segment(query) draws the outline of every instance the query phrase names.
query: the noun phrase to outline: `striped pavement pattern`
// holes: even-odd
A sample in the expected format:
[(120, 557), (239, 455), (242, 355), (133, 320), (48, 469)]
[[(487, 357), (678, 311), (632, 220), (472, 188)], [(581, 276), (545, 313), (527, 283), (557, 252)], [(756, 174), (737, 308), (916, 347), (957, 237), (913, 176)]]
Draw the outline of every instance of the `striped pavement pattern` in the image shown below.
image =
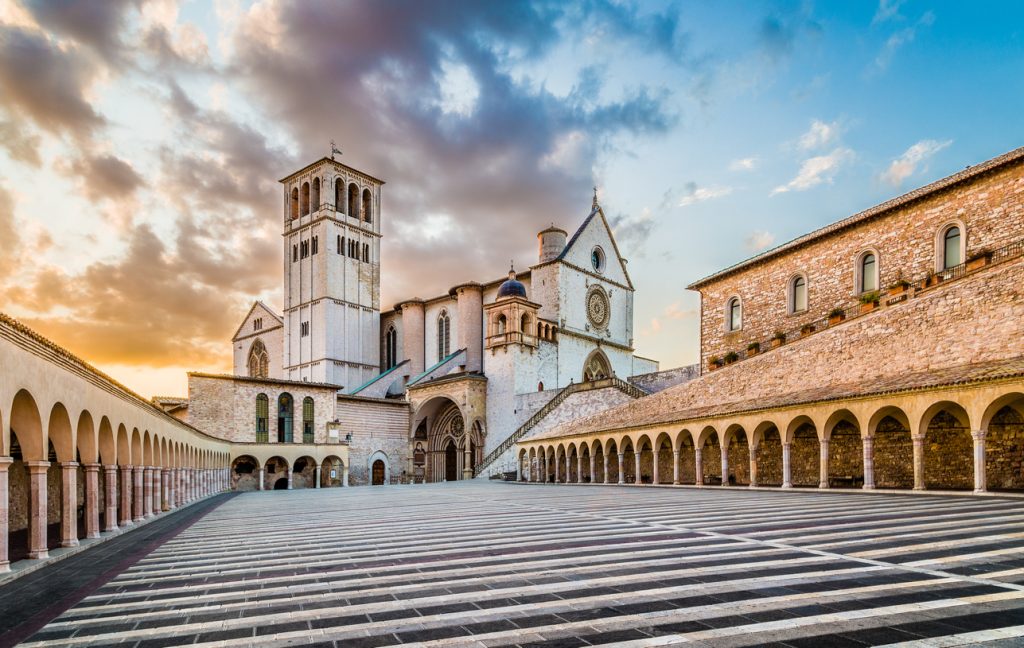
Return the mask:
[(53, 621), (28, 641), (28, 646), (311, 645), (358, 647), (401, 645), (444, 646), (657, 646), (683, 644), (710, 646), (1024, 646), (1024, 499), (800, 490), (784, 492), (735, 488), (662, 488), (472, 483), (248, 493), (231, 499)]

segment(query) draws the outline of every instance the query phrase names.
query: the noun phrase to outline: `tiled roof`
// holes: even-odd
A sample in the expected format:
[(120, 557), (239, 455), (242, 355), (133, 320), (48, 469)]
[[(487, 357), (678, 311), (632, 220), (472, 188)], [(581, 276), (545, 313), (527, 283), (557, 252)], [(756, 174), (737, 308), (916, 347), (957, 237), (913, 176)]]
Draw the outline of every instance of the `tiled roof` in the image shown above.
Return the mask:
[(941, 179), (814, 231), (740, 262), (690, 284), (688, 289), (695, 289), (762, 261), (775, 257), (823, 237), (840, 231), (958, 184), (976, 177), (984, 173), (1024, 159), (1024, 147), (1021, 147)]
[(665, 391), (553, 429), (536, 437), (543, 439), (632, 428), (667, 423), (682, 423), (693, 420), (859, 397), (865, 397), (971, 384), (1010, 378), (1024, 377), (1024, 356), (1010, 359), (950, 366), (933, 370), (882, 377), (851, 383), (804, 389), (751, 400), (691, 406), (684, 406), (680, 404), (688, 390), (700, 387), (703, 382), (715, 379), (715, 373), (707, 374), (695, 380)]

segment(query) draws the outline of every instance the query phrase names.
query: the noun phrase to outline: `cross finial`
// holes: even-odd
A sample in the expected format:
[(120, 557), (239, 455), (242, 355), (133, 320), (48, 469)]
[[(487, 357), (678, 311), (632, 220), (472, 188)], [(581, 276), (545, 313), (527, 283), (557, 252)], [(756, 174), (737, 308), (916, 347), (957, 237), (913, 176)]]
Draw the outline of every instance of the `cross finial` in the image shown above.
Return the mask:
[(597, 209), (598, 207), (598, 190), (596, 186), (594, 186), (593, 189), (593, 196), (592, 209)]
[(335, 154), (341, 155), (342, 151), (336, 147), (335, 141), (333, 139), (330, 141), (331, 151), (331, 159), (334, 160), (335, 158)]
[(514, 269), (514, 260), (510, 260), (510, 265), (509, 278), (511, 279), (515, 279), (516, 277), (516, 273)]

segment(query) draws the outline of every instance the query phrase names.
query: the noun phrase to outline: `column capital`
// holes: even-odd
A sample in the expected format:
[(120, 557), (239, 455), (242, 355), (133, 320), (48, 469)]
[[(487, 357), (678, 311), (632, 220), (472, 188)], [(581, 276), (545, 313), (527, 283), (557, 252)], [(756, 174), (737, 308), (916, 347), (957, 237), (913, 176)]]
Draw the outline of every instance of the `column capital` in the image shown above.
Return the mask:
[(30, 469), (36, 469), (37, 471), (40, 469), (46, 469), (51, 465), (49, 461), (24, 461), (25, 465)]
[(986, 437), (987, 430), (982, 429), (978, 430), (972, 430), (971, 433), (973, 439), (980, 441), (984, 441)]
[(118, 466), (115, 464), (102, 464), (102, 466), (105, 470), (112, 471), (117, 470)]
[(918, 434), (916, 435), (912, 435), (912, 442), (915, 444), (924, 444), (926, 437), (924, 434)]
[(6, 456), (0, 456), (0, 471), (6, 470), (9, 466), (14, 461), (12, 457)]
[(62, 468), (72, 468), (80, 466), (79, 462), (71, 461), (66, 461), (64, 462), (58, 462)]
[(90, 472), (94, 471), (98, 471), (101, 466), (101, 463), (89, 462), (84, 462), (81, 464), (85, 470)]

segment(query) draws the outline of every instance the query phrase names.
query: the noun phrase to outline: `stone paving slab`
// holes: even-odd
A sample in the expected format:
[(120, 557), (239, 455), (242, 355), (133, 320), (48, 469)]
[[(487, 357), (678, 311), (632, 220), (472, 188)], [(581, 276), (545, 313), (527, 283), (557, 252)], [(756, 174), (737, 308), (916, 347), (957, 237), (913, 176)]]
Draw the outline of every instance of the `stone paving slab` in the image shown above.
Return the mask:
[(653, 646), (674, 645), (723, 646), (1024, 645), (1024, 532), (1024, 502), (1018, 499), (801, 492), (789, 493), (740, 489), (671, 489), (531, 487), (497, 483), (460, 482), (434, 485), (248, 493), (235, 497), (162, 544), (51, 621), (27, 641), (28, 646), (338, 646)]

